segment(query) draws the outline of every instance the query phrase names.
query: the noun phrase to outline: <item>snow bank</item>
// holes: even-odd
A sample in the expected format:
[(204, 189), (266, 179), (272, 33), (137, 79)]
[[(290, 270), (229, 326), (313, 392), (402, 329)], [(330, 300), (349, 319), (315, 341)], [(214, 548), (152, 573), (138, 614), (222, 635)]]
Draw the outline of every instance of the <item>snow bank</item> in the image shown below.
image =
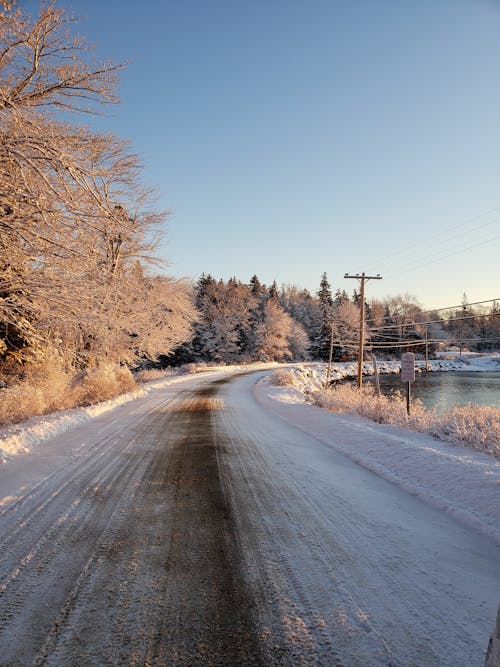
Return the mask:
[[(500, 372), (500, 354), (482, 355), (469, 353), (461, 357), (457, 355), (446, 354), (446, 358), (435, 359), (428, 362), (428, 372), (451, 372), (456, 371), (479, 372)], [(306, 394), (319, 390), (325, 386), (327, 365), (323, 363), (311, 364), (311, 363), (295, 365), (289, 369), (295, 376), (295, 386)], [(330, 380), (337, 381), (357, 377), (357, 362), (341, 362), (331, 364)], [(377, 366), (379, 374), (398, 374), (402, 371), (400, 361), (391, 361), (377, 360)], [(374, 366), (372, 361), (365, 361), (363, 365), (363, 375), (374, 375)], [(415, 364), (417, 374), (425, 371), (425, 360), (417, 360)]]
[[(500, 462), (488, 455), (438, 441), (427, 435), (372, 422), (356, 415), (332, 413), (307, 403), (307, 397), (300, 386), (278, 386), (271, 384), (271, 378), (264, 378), (256, 386), (256, 398), (288, 422), (396, 485), (486, 534), (500, 544)], [(310, 383), (315, 385), (318, 378), (312, 373)]]
[(34, 446), (46, 440), (90, 421), (99, 415), (116, 407), (146, 394), (147, 390), (143, 387), (139, 389), (89, 407), (73, 408), (46, 415), (33, 417), (25, 422), (1, 428), (0, 433), (0, 460), (3, 464), (7, 459), (19, 454), (28, 452)]

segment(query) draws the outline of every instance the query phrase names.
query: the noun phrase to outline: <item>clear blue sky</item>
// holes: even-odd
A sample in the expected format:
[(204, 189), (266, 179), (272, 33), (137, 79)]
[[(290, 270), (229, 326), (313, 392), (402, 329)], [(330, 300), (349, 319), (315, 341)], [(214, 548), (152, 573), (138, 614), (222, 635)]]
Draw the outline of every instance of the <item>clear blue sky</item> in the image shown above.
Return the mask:
[(80, 30), (96, 48), (98, 57), (132, 61), (122, 76), (121, 103), (98, 126), (130, 139), (146, 164), (145, 181), (160, 188), (160, 206), (174, 210), (162, 250), (174, 275), (197, 277), (202, 271), (224, 279), (234, 275), (246, 282), (255, 272), (263, 282), (294, 283), (315, 291), (324, 270), (333, 286), (352, 291), (356, 282), (342, 279), (345, 272), (381, 273), (385, 280), (369, 283), (368, 297), (410, 293), (430, 308), (460, 303), (464, 290), (471, 302), (500, 296), (500, 207), (500, 172), (500, 3), (496, 0), (173, 0), (70, 0), (57, 3), (81, 17)]

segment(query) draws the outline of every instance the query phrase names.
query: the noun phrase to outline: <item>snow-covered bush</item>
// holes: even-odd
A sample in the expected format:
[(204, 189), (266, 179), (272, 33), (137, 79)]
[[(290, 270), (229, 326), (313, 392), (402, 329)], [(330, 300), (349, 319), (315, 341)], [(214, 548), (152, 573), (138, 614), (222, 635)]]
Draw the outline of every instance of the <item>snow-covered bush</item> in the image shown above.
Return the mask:
[(61, 359), (54, 357), (29, 367), (21, 379), (12, 377), (0, 391), (0, 424), (16, 423), (36, 414), (44, 414), (57, 409), (63, 409), (72, 406), (74, 398), (72, 387), (72, 376), (65, 368)]
[(314, 404), (334, 412), (345, 412), (358, 414), (377, 422), (412, 428), (426, 428), (429, 424), (429, 412), (419, 400), (412, 401), (412, 410), (409, 418), (406, 411), (406, 400), (400, 393), (396, 393), (392, 396), (378, 395), (373, 387), (366, 384), (361, 391), (356, 385), (341, 384), (320, 391), (314, 395)]
[(296, 385), (296, 377), (293, 371), (282, 370), (278, 370), (271, 374), (270, 379), (270, 384), (277, 386), (292, 386)]
[(492, 406), (482, 406), (469, 404), (464, 406), (456, 406), (447, 411), (441, 416), (433, 412), (434, 419), (429, 431), (438, 438), (454, 442), (462, 442), (472, 444), (475, 449), (486, 452), (500, 458), (500, 408)]
[[(180, 369), (182, 373), (189, 374), (194, 374), (208, 370), (208, 365), (204, 362), (191, 362), (193, 363), (184, 364)], [(216, 365), (215, 363), (210, 366)]]

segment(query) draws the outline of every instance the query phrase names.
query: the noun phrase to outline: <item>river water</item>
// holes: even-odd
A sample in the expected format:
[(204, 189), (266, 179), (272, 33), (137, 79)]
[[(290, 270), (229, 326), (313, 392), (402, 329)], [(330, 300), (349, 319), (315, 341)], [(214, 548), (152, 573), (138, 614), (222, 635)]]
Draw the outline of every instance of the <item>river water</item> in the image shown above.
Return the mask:
[[(416, 379), (412, 386), (412, 397), (417, 398), (428, 407), (434, 407), (439, 406), (445, 408), (457, 405), (463, 405), (470, 403), (481, 405), (492, 405), (500, 407), (500, 372), (472, 372), (450, 371), (448, 372), (433, 372), (416, 374)], [(404, 391), (406, 386), (401, 382), (401, 376), (397, 375), (379, 375), (382, 393), (390, 393), (397, 389)]]

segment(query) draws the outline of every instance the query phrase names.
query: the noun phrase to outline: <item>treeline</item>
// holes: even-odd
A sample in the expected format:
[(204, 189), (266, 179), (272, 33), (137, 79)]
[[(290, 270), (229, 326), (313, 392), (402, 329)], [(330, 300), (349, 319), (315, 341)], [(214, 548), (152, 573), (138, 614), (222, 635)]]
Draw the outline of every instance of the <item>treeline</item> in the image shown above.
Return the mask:
[(69, 30), (74, 20), (50, 3), (42, 3), (38, 17), (32, 18), (10, 0), (0, 0), (0, 371), (4, 382), (15, 375), (26, 375), (29, 368), (58, 364), (77, 373), (104, 363), (125, 364), (169, 353), (189, 336), (195, 311), (190, 284), (156, 274), (154, 250), (167, 216), (155, 208), (154, 193), (141, 183), (141, 164), (128, 143), (110, 134), (98, 133), (81, 123), (68, 121), (71, 111), (75, 120), (116, 101), (115, 90), (119, 65), (97, 62), (79, 37), (71, 37)]
[(426, 350), (430, 354), (444, 347), (454, 346), (460, 350), (467, 350), (477, 352), (496, 350), (500, 347), (500, 304), (494, 300), (470, 306), (464, 293), (461, 305), (446, 310), (424, 311), (413, 297), (393, 297), (380, 301), (374, 300), (367, 305), (367, 320), (368, 342), (372, 349), (386, 355), (399, 353), (405, 350), (425, 354)]
[(177, 364), (193, 362), (239, 363), (251, 361), (296, 361), (313, 359), (328, 360), (331, 346), (334, 360), (349, 360), (355, 357), (355, 342), (359, 328), (359, 295), (355, 292), (351, 299), (344, 290), (339, 289), (333, 294), (326, 273), (321, 278), (318, 290), (315, 294), (290, 284), (278, 288), (275, 282), (268, 288), (255, 274), (247, 284), (235, 278), (225, 281), (203, 274), (194, 287), (194, 298), (198, 313), (197, 319), (194, 323), (192, 338), (180, 346), (168, 357), (162, 356), (162, 363)]
[[(251, 361), (273, 361), (328, 360), (331, 352), (333, 361), (350, 361), (357, 357), (359, 340), (360, 294), (355, 290), (351, 296), (339, 288), (334, 293), (325, 272), (322, 277), (316, 294), (289, 284), (278, 288), (275, 282), (269, 287), (261, 283), (255, 274), (247, 284), (233, 278), (226, 282), (203, 274), (194, 287), (194, 298), (198, 312), (191, 339), (180, 346), (168, 357), (162, 356), (162, 363), (179, 364), (192, 362), (239, 363)], [(465, 296), (461, 306), (447, 311), (424, 311), (414, 297), (406, 295), (365, 302), (365, 348), (367, 353), (387, 357), (397, 357), (405, 351), (431, 355), (440, 349), (451, 345), (474, 351), (497, 349), (500, 345), (500, 306), (496, 302), (481, 306), (468, 306)]]

